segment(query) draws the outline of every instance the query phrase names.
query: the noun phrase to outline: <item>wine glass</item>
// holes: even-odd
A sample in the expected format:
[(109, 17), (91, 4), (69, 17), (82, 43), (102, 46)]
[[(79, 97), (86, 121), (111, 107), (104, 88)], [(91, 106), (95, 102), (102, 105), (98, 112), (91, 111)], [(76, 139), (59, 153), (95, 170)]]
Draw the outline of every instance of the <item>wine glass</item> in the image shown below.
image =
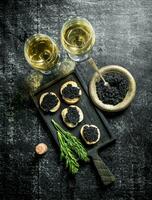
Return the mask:
[(25, 57), (27, 61), (32, 67), (33, 68), (43, 73), (44, 74), (50, 74), (52, 70), (58, 63), (60, 55), (59, 53), (59, 49), (57, 45), (53, 39), (48, 36), (47, 35), (38, 33), (33, 35), (25, 41), (24, 50)]
[(85, 60), (88, 59), (92, 49), (95, 42), (95, 33), (93, 28), (89, 21), (87, 19), (79, 17), (75, 17), (70, 19), (64, 23), (61, 32), (61, 41), (64, 48), (67, 51), (70, 58), (75, 61), (80, 62)]

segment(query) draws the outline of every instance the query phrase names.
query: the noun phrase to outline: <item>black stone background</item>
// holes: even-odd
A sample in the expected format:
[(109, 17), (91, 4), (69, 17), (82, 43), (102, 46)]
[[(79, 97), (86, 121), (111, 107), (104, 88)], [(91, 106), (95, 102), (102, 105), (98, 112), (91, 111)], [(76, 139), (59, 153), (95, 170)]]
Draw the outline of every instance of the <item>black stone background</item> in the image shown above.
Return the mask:
[[(60, 0), (1, 0), (0, 5), (0, 109), (0, 200), (56, 200), (60, 199), (65, 200), (98, 200), (102, 199), (107, 200), (150, 200), (152, 193), (152, 0)], [(25, 39), (32, 34), (39, 32), (47, 34), (53, 37), (62, 49), (59, 37), (62, 23), (71, 16), (82, 16), (86, 18), (91, 22), (95, 29), (96, 35), (96, 44), (94, 48), (93, 56), (96, 60), (98, 65), (101, 66), (112, 64), (117, 64), (126, 67), (133, 75), (137, 82), (137, 94), (135, 100), (127, 110), (115, 116), (106, 116), (117, 139), (117, 143), (100, 153), (103, 159), (115, 175), (117, 179), (114, 185), (105, 189), (101, 186), (99, 178), (94, 169), (93, 165), (83, 165), (79, 172), (75, 178), (70, 177), (65, 169), (63, 164), (59, 161), (59, 153), (50, 135), (41, 120), (33, 104), (28, 98), (24, 85), (24, 79), (30, 71), (30, 67), (25, 60), (23, 50)], [(34, 146), (39, 142), (44, 142), (48, 144), (49, 151), (43, 158), (38, 160), (34, 159)], [(85, 62), (77, 66), (86, 83), (91, 76), (92, 71)]]

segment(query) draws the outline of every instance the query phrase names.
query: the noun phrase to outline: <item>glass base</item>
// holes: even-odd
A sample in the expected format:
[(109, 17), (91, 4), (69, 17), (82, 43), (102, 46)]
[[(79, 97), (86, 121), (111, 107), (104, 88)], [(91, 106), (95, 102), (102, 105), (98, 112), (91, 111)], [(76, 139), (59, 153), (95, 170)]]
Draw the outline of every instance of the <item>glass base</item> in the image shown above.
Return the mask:
[(45, 75), (49, 75), (52, 74), (52, 70), (46, 71), (47, 72), (43, 71), (40, 70), (41, 73)]
[(84, 61), (88, 59), (90, 55), (88, 52), (87, 54), (81, 55), (80, 56), (69, 54), (68, 55), (73, 61), (80, 62)]
[(50, 75), (56, 74), (59, 70), (61, 63), (59, 62), (49, 70), (48, 71), (38, 70), (39, 71), (44, 75), (47, 75), (45, 76)]

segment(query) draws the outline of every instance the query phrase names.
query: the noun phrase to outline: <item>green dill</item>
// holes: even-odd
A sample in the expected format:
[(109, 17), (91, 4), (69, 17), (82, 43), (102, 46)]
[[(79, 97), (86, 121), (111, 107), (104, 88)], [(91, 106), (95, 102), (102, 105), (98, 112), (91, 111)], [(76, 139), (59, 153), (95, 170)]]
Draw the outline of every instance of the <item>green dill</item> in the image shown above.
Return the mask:
[(69, 132), (64, 130), (59, 124), (52, 119), (52, 122), (54, 126), (57, 131), (58, 140), (60, 145), (61, 157), (62, 160), (65, 160), (66, 164), (66, 167), (68, 167), (70, 172), (73, 174), (75, 174), (78, 172), (79, 168), (78, 158), (86, 162), (89, 160), (87, 151), (86, 150), (81, 143), (80, 140)]

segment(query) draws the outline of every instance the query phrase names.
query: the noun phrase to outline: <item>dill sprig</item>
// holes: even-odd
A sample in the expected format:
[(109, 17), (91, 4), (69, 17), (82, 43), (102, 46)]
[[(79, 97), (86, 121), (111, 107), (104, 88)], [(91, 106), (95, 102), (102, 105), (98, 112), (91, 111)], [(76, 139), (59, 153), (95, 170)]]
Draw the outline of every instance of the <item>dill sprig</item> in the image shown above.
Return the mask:
[(76, 174), (79, 168), (79, 163), (78, 163), (76, 155), (82, 160), (84, 161), (88, 161), (89, 160), (87, 151), (86, 150), (81, 143), (78, 138), (73, 135), (69, 132), (64, 130), (61, 126), (52, 119), (52, 122), (57, 131), (59, 143), (60, 145), (61, 154), (61, 158), (62, 160), (65, 159), (66, 161), (66, 167), (68, 167), (70, 172), (73, 174)]
[(60, 145), (61, 153), (61, 157), (62, 161), (64, 158), (66, 161), (66, 167), (69, 167), (69, 171), (73, 174), (77, 173), (79, 168), (79, 164), (78, 164), (77, 160), (73, 154), (71, 150), (68, 146), (67, 143), (65, 143), (64, 139), (63, 141), (62, 133), (61, 133), (58, 131), (57, 130), (59, 143)]

